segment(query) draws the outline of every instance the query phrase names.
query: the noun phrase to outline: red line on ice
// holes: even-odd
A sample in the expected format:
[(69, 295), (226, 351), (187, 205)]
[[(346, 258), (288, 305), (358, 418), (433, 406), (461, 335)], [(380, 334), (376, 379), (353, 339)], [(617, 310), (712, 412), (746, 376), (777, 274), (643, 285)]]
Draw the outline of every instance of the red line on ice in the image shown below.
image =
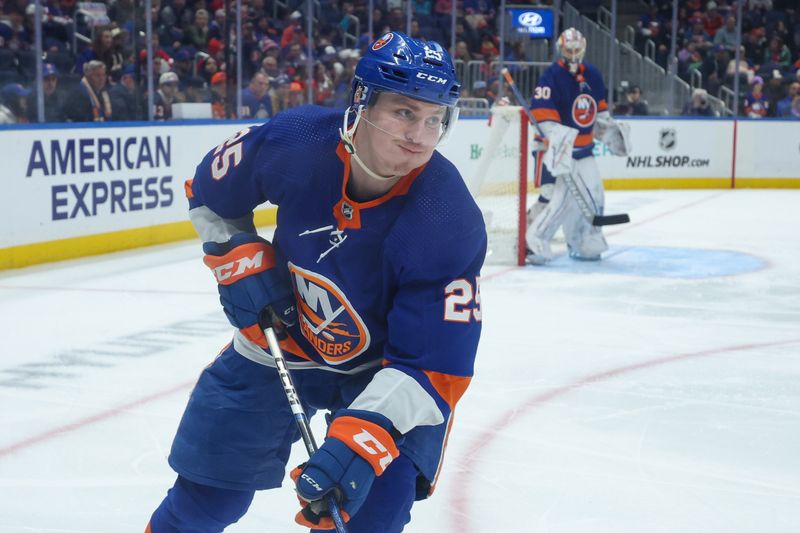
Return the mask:
[(459, 463), (461, 470), (455, 474), (454, 487), (449, 508), (451, 517), (450, 530), (459, 533), (468, 533), (472, 531), (470, 520), (470, 508), (468, 490), (472, 483), (472, 473), (478, 469), (479, 456), (489, 448), (500, 431), (523, 419), (525, 414), (548, 403), (552, 400), (590, 384), (607, 380), (624, 374), (691, 359), (733, 352), (800, 343), (800, 338), (775, 342), (747, 344), (668, 356), (644, 362), (624, 366), (590, 375), (566, 385), (532, 396), (522, 403), (513, 407), (501, 415), (493, 425), (474, 438)]
[(83, 428), (92, 424), (106, 420), (130, 410), (164, 398), (173, 394), (187, 389), (194, 385), (195, 381), (183, 383), (124, 404), (52, 429), (0, 448), (0, 458), (35, 445)]

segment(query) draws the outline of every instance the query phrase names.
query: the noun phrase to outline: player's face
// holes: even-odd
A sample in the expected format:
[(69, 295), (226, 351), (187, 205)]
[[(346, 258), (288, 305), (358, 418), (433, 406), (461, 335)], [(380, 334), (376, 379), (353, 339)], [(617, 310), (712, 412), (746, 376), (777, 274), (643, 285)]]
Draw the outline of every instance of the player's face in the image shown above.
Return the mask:
[(446, 111), (445, 106), (428, 103), (397, 94), (381, 92), (376, 103), (365, 111), (363, 126), (357, 131), (365, 133), (359, 137), (359, 148), (369, 161), (371, 169), (380, 175), (405, 175), (428, 162), (441, 136), (443, 128), (442, 124)]

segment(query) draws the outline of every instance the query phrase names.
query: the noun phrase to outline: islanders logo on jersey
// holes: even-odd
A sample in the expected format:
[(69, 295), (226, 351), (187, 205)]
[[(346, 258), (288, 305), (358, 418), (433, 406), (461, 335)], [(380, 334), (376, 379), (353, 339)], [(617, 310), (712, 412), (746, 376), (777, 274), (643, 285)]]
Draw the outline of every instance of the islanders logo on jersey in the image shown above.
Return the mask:
[(299, 267), (290, 262), (289, 266), (299, 303), (298, 311), (301, 333), (326, 362), (332, 365), (338, 365), (353, 359), (365, 351), (370, 342), (370, 335), (363, 321), (342, 291), (330, 280), (320, 274)]
[(591, 95), (583, 93), (585, 94), (579, 94), (575, 99), (572, 106), (572, 117), (573, 121), (578, 127), (583, 128), (591, 126), (595, 121), (598, 110), (598, 106), (596, 101)]

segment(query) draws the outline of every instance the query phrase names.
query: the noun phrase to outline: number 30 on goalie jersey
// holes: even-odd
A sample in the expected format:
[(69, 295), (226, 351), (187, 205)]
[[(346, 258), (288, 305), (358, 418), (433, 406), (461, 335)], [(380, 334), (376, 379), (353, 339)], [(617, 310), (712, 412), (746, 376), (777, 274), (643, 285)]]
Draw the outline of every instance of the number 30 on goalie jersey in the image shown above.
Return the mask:
[(482, 314), (480, 304), (480, 277), (476, 277), (474, 285), (468, 280), (463, 278), (454, 280), (445, 287), (445, 301), (444, 320), (451, 322), (459, 322), (466, 323), (474, 319), (475, 322), (480, 322), (482, 318)]

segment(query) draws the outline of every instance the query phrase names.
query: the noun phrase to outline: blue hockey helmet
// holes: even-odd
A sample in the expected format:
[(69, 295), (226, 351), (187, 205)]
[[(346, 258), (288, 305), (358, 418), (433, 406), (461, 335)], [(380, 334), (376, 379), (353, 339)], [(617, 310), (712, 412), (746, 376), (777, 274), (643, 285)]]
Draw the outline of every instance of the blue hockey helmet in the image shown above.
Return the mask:
[(356, 107), (368, 104), (375, 93), (382, 91), (391, 92), (427, 102), (454, 108), (460, 95), (460, 87), (451, 58), (448, 53), (439, 43), (432, 41), (424, 42), (399, 32), (389, 32), (370, 44), (366, 53), (356, 66), (352, 90), (351, 104)]

